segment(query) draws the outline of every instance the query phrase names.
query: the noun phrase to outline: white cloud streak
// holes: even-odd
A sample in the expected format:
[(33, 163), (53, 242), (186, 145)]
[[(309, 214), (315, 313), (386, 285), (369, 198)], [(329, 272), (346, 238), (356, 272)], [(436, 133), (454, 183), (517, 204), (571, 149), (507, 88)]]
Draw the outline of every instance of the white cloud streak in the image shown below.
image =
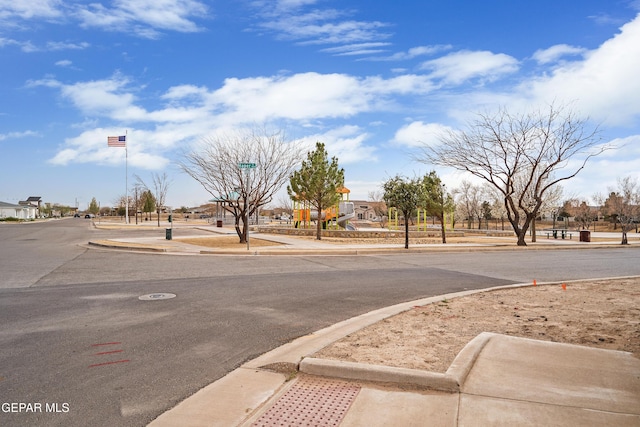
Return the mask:
[(537, 61), (540, 64), (546, 64), (558, 61), (561, 58), (568, 56), (573, 56), (582, 55), (586, 53), (588, 49), (568, 45), (564, 44), (559, 44), (546, 49), (537, 50), (533, 55), (533, 59)]
[(4, 133), (4, 134), (0, 133), (0, 141), (15, 139), (20, 138), (29, 137), (40, 136), (40, 133), (34, 131), (28, 130), (27, 131), (15, 132)]
[(422, 121), (414, 121), (400, 128), (396, 133), (392, 142), (397, 145), (412, 147), (417, 147), (427, 145), (434, 146), (439, 144), (439, 138), (454, 130), (448, 126), (436, 123), (425, 123)]
[(22, 1), (10, 0), (0, 0), (0, 21), (4, 21), (9, 25), (11, 20), (20, 19), (28, 20), (33, 19), (47, 19), (58, 18), (63, 15), (62, 8), (62, 0), (26, 0)]
[(505, 75), (515, 73), (519, 69), (518, 61), (514, 58), (505, 54), (497, 54), (487, 51), (468, 51), (464, 50), (449, 54), (443, 57), (424, 62), (422, 63), (421, 68), (431, 72), (429, 76), (433, 79), (438, 79), (447, 84), (460, 84), (472, 79), (480, 79), (484, 81), (493, 81)]
[[(45, 20), (59, 22), (75, 20), (84, 28), (99, 28), (106, 31), (128, 32), (144, 38), (158, 38), (163, 31), (194, 32), (202, 30), (194, 20), (208, 18), (209, 9), (204, 2), (197, 0), (113, 0), (111, 8), (97, 2), (70, 2), (66, 3), (61, 0), (0, 0), (0, 23), (7, 27), (16, 27), (35, 20)], [(64, 49), (77, 48), (86, 48), (80, 44), (80, 47), (63, 46)], [(60, 50), (54, 44), (53, 50)]]
[(97, 27), (107, 31), (132, 31), (140, 37), (151, 38), (157, 38), (160, 34), (160, 30), (165, 30), (181, 32), (194, 32), (202, 30), (192, 19), (206, 17), (209, 8), (203, 3), (196, 0), (115, 0), (113, 8), (108, 8), (98, 3), (92, 3), (88, 5), (78, 5), (74, 13), (75, 17), (80, 21), (82, 27)]

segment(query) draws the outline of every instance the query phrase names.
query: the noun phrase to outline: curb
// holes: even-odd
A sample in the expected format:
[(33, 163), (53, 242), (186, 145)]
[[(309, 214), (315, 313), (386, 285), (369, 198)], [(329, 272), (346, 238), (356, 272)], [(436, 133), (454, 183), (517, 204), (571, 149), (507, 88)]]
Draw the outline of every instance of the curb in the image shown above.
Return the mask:
[(480, 354), (486, 345), (497, 334), (484, 332), (470, 340), (458, 354), (445, 374), (421, 370), (332, 360), (309, 357), (302, 360), (299, 366), (299, 371), (307, 374), (320, 376), (362, 381), (379, 382), (408, 385), (423, 388), (454, 393), (460, 392), (462, 386)]
[(136, 246), (129, 243), (123, 243), (112, 241), (89, 241), (87, 245), (94, 246), (112, 249), (118, 249), (134, 251), (161, 252), (170, 252), (170, 248), (166, 247), (155, 246), (147, 245)]
[(550, 245), (541, 244), (534, 246), (526, 246), (522, 247), (510, 245), (497, 244), (493, 245), (418, 247), (406, 249), (402, 247), (374, 248), (359, 248), (311, 249), (298, 248), (286, 249), (269, 249), (243, 250), (239, 249), (231, 250), (200, 250), (196, 249), (191, 251), (181, 249), (171, 245), (137, 244), (130, 242), (103, 241), (89, 241), (88, 245), (111, 249), (171, 253), (190, 253), (194, 255), (223, 255), (246, 256), (300, 256), (309, 255), (332, 256), (358, 256), (394, 253), (417, 254), (438, 252), (443, 253), (467, 252), (478, 251), (489, 252), (509, 250), (528, 250), (532, 251), (545, 250), (579, 250), (625, 248), (632, 248), (640, 245), (624, 245), (607, 243), (588, 246), (576, 245)]

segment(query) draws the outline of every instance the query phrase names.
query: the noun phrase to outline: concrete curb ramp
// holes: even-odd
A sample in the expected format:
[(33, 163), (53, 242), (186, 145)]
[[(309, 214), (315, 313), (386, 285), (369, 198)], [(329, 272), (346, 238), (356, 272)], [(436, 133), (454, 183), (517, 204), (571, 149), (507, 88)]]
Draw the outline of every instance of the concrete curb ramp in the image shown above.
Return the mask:
[(369, 382), (393, 383), (413, 386), (419, 388), (451, 392), (459, 392), (477, 358), (484, 347), (495, 334), (485, 332), (479, 335), (467, 344), (456, 357), (449, 369), (444, 374), (406, 368), (393, 367), (313, 358), (305, 358), (300, 362), (299, 371), (307, 374)]

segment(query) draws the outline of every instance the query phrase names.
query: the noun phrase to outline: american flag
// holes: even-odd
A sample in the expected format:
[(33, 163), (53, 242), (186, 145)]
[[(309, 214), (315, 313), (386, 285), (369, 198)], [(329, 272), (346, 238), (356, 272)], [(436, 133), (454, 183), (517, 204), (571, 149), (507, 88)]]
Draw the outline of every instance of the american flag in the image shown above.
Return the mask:
[(126, 135), (124, 136), (109, 136), (108, 139), (108, 146), (111, 147), (126, 147)]

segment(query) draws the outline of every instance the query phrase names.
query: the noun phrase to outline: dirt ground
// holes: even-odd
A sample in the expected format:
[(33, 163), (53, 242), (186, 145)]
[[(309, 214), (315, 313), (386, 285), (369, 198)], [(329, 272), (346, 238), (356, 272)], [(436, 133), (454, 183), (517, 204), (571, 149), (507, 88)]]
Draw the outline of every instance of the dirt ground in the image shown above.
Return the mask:
[(567, 283), (564, 290), (561, 284), (532, 286), (485, 292), (417, 307), (377, 323), (348, 336), (315, 354), (314, 357), (426, 370), (444, 373), (462, 348), (473, 338), (484, 331), (542, 340), (632, 352), (636, 357), (640, 357), (640, 278)]
[[(230, 236), (202, 237), (190, 238), (177, 238), (176, 240), (184, 243), (211, 248), (223, 248), (227, 249), (234, 248), (246, 248), (246, 243), (239, 243), (239, 239), (237, 235), (232, 235)], [(249, 240), (250, 247), (259, 247), (278, 246), (282, 244), (264, 239), (253, 238), (250, 235)]]

